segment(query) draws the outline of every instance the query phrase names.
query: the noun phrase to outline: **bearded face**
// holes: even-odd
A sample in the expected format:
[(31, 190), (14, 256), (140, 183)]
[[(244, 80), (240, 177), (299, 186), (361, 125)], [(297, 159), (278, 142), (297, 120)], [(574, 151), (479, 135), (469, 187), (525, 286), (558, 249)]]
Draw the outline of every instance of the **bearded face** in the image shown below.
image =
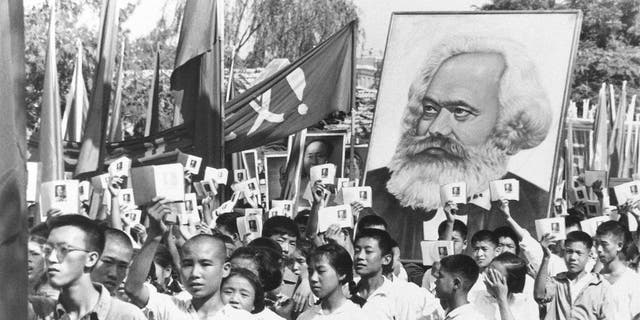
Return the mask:
[(469, 53), (454, 56), (444, 61), (428, 83), (419, 82), (412, 87), (407, 111), (404, 122), (405, 128), (393, 158), (388, 166), (391, 172), (391, 177), (387, 184), (387, 188), (405, 207), (420, 208), (431, 210), (442, 206), (440, 199), (440, 185), (463, 181), (467, 183), (470, 195), (487, 189), (489, 181), (499, 179), (506, 173), (507, 159), (507, 152), (496, 144), (496, 127), (500, 113), (499, 92), (499, 82), (504, 69), (504, 61), (499, 54)]

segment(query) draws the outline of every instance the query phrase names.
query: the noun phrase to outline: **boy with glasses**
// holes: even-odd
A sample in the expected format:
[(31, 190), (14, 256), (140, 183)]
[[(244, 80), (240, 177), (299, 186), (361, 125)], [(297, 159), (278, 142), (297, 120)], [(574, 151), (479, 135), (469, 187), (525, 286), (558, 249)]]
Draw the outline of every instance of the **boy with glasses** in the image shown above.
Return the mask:
[(80, 215), (63, 215), (48, 221), (50, 232), (46, 242), (43, 246), (43, 253), (46, 260), (47, 273), (51, 286), (60, 290), (58, 301), (54, 307), (36, 310), (36, 319), (54, 319), (85, 320), (89, 319), (110, 320), (114, 319), (139, 320), (146, 319), (140, 309), (128, 303), (112, 298), (104, 286), (91, 282), (91, 272), (98, 262), (104, 246), (105, 238), (103, 231), (94, 221)]

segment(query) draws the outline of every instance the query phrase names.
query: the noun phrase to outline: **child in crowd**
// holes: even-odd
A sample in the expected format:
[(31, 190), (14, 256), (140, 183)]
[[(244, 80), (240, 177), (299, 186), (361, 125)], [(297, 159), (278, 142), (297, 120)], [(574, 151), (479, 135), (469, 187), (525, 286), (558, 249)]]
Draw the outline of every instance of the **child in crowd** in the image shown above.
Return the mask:
[(342, 246), (335, 244), (328, 244), (316, 248), (307, 259), (307, 263), (309, 266), (309, 280), (314, 295), (318, 298), (320, 303), (307, 310), (298, 317), (298, 320), (327, 319), (365, 319), (364, 313), (359, 306), (346, 298), (344, 292), (344, 288), (353, 280), (353, 262), (348, 252)]
[(540, 320), (539, 311), (537, 303), (533, 298), (532, 292), (524, 292), (527, 275), (527, 262), (510, 251), (506, 251), (495, 257), (490, 265), (486, 270), (484, 280), (487, 291), (472, 302), (474, 306), (486, 319), (505, 320)]
[(383, 274), (391, 272), (393, 263), (393, 255), (392, 251), (393, 241), (387, 232), (377, 229), (365, 228), (358, 232), (355, 241), (354, 267), (356, 272), (361, 278), (356, 287), (355, 294), (360, 298), (366, 300), (363, 306), (363, 311), (370, 315), (375, 315), (381, 319), (417, 319), (429, 317), (438, 313), (434, 297), (429, 292), (410, 283), (396, 284), (387, 279)]
[(115, 296), (116, 292), (123, 282), (127, 275), (130, 263), (134, 254), (133, 245), (131, 240), (125, 232), (114, 228), (109, 228), (104, 231), (105, 237), (105, 242), (104, 249), (96, 266), (91, 273), (91, 277), (94, 282), (102, 283), (112, 296)]
[[(438, 240), (453, 241), (454, 254), (461, 254), (466, 250), (467, 244), (467, 227), (462, 221), (455, 219), (452, 222), (453, 215), (447, 214), (447, 220), (443, 221), (438, 227)], [(431, 269), (424, 273), (422, 280), (422, 286), (434, 294), (435, 286), (435, 275), (439, 266), (439, 262), (435, 262)]]
[(445, 320), (480, 320), (484, 319), (482, 315), (473, 305), (469, 303), (468, 296), (469, 291), (478, 279), (479, 275), (479, 267), (473, 259), (465, 255), (457, 254), (445, 257), (440, 262), (440, 267), (436, 274), (436, 297), (440, 299), (440, 303), (446, 314)]
[(631, 269), (626, 265), (627, 261), (626, 252), (632, 241), (630, 232), (617, 221), (606, 221), (598, 226), (595, 238), (595, 245), (598, 255), (599, 261), (604, 265), (600, 272), (611, 285), (614, 298), (615, 319), (633, 319), (640, 315), (640, 275)]
[(565, 319), (615, 319), (615, 309), (611, 287), (607, 280), (601, 275), (587, 271), (586, 267), (589, 260), (589, 255), (593, 245), (591, 237), (582, 231), (575, 231), (568, 233), (565, 242), (565, 254), (564, 259), (568, 270), (553, 276), (549, 275), (548, 268), (551, 252), (545, 245), (541, 245), (544, 255), (536, 278), (534, 294), (536, 301), (546, 304), (546, 320)]
[[(498, 247), (498, 242), (497, 238), (493, 232), (488, 230), (480, 230), (473, 235), (471, 239), (472, 257), (480, 269), (480, 273), (483, 273), (497, 255), (500, 253)], [(468, 294), (469, 300), (473, 302), (482, 294), (487, 291), (484, 281), (477, 281), (469, 291)]]
[(243, 268), (239, 268), (237, 269), (231, 269), (229, 275), (222, 280), (220, 290), (221, 294), (221, 298), (224, 304), (229, 305), (237, 309), (242, 309), (253, 314), (257, 314), (263, 311), (265, 307), (264, 300), (264, 295), (263, 288), (257, 275), (251, 271)]
[(144, 283), (157, 248), (164, 234), (168, 232), (168, 228), (164, 224), (163, 220), (166, 215), (171, 213), (171, 209), (164, 198), (155, 198), (152, 205), (148, 209), (150, 220), (148, 237), (140, 251), (133, 261), (130, 273), (125, 284), (125, 290), (134, 304), (147, 310), (150, 318), (157, 320), (166, 319), (181, 319), (185, 318), (198, 319), (221, 319), (225, 317), (233, 319), (246, 319), (250, 314), (244, 311), (225, 307), (220, 295), (220, 281), (230, 273), (230, 266), (226, 261), (226, 249), (222, 240), (211, 235), (199, 234), (189, 239), (182, 247), (181, 265), (180, 272), (182, 282), (187, 292), (191, 295), (190, 299), (180, 299), (157, 292)]

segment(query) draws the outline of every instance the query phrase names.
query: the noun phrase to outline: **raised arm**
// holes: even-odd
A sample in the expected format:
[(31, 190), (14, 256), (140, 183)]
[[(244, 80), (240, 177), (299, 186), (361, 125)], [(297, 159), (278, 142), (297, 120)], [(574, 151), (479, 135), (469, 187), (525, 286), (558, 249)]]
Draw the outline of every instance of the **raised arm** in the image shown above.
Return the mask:
[(503, 199), (502, 198), (500, 208), (504, 216), (508, 223), (514, 231), (515, 231), (519, 238), (519, 240), (521, 240), (527, 236), (528, 232), (523, 228), (511, 217), (510, 213), (509, 200)]
[(123, 230), (123, 224), (121, 218), (121, 213), (119, 205), (119, 196), (120, 188), (118, 184), (122, 182), (122, 178), (114, 176), (110, 179), (108, 188), (111, 198), (111, 210), (110, 221), (111, 227), (116, 229)]
[(508, 297), (508, 288), (506, 278), (499, 272), (493, 268), (489, 268), (486, 273), (485, 282), (488, 292), (497, 300), (499, 308), (500, 316), (501, 320), (515, 320), (512, 312), (509, 306)]
[(542, 248), (543, 252), (543, 257), (536, 278), (534, 288), (534, 299), (540, 303), (545, 303), (549, 302), (551, 298), (551, 294), (555, 294), (555, 292), (547, 292), (547, 286), (550, 279), (548, 268), (551, 253), (548, 247), (548, 243), (552, 240), (551, 234), (545, 234), (542, 239), (540, 244)]
[(313, 196), (313, 202), (306, 230), (306, 234), (308, 238), (315, 241), (317, 237), (318, 229), (317, 231), (318, 223), (318, 213), (321, 208), (325, 207), (328, 200), (328, 196), (329, 192), (320, 182), (321, 181), (316, 181), (311, 188), (312, 198)]
[(133, 260), (128, 277), (125, 283), (125, 291), (133, 303), (137, 306), (141, 308), (145, 307), (149, 299), (149, 289), (143, 285), (148, 274), (157, 249), (164, 234), (168, 229), (161, 221), (164, 216), (172, 211), (166, 204), (166, 200), (162, 198), (156, 198), (152, 204), (148, 209), (149, 225), (147, 238), (140, 251)]
[(457, 209), (457, 204), (451, 201), (448, 201), (445, 205), (443, 209), (444, 212), (446, 216), (446, 227), (443, 235), (441, 240), (445, 240), (448, 241), (452, 240), (453, 229), (454, 229), (455, 218), (453, 214)]

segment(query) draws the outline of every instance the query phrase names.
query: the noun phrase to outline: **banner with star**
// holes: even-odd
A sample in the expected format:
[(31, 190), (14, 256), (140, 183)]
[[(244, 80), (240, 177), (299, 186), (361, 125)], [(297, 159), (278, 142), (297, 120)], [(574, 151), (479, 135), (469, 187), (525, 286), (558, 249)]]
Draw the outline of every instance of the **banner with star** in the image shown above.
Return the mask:
[(331, 113), (337, 111), (349, 112), (353, 101), (354, 43), (357, 22), (354, 20), (299, 59), (246, 91), (229, 102), (225, 106), (225, 151), (231, 153), (253, 148), (284, 138), (305, 128), (315, 125)]

